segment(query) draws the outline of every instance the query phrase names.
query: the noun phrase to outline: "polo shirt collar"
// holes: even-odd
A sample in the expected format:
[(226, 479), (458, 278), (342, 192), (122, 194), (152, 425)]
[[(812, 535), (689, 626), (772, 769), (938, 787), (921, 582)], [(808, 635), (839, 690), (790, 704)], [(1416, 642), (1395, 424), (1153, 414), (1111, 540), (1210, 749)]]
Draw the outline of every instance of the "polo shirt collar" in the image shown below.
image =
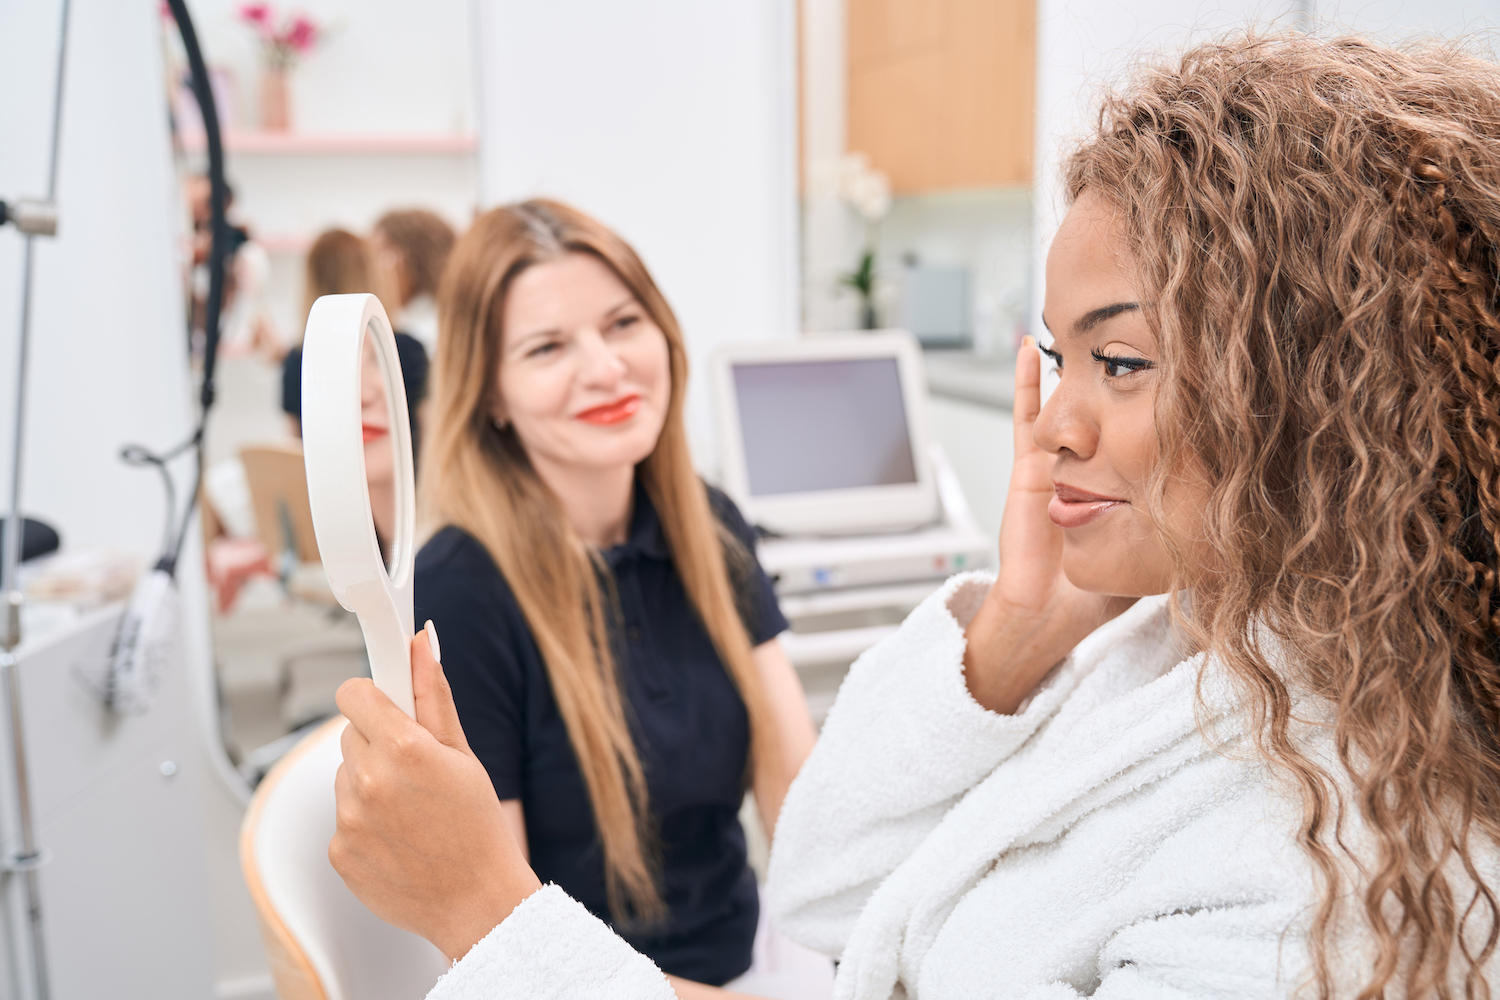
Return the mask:
[(670, 552), (660, 520), (644, 488), (637, 482), (634, 489), (633, 512), (626, 541), (620, 545), (612, 547), (603, 553), (612, 568), (633, 557), (643, 556), (660, 560), (670, 560)]

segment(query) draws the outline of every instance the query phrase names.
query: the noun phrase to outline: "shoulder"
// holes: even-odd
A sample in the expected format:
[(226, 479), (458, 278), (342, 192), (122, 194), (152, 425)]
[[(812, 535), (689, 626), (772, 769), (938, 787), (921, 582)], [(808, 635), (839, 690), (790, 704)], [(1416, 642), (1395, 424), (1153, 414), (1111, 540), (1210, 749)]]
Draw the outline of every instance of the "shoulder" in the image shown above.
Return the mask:
[(755, 532), (732, 499), (725, 492), (710, 484), (704, 483), (711, 510), (717, 520), (748, 548), (753, 549), (756, 541)]
[(493, 604), (497, 598), (506, 606), (512, 606), (515, 602), (511, 588), (484, 544), (459, 527), (450, 525), (441, 529), (429, 539), (417, 554), (414, 569), (418, 605), (427, 605), (439, 602), (446, 605), (482, 603)]
[(480, 541), (463, 529), (449, 524), (433, 534), (418, 552), (415, 565), (417, 573), (457, 569), (482, 569), (486, 567), (498, 576), (499, 571), (485, 546)]
[(470, 709), (477, 702), (473, 684), (482, 684), (489, 693), (496, 681), (518, 682), (535, 663), (537, 654), (526, 619), (509, 584), (483, 544), (463, 530), (453, 526), (443, 528), (425, 544), (415, 560), (414, 609), (417, 624), (429, 619), (436, 624), (443, 646), (445, 670)]

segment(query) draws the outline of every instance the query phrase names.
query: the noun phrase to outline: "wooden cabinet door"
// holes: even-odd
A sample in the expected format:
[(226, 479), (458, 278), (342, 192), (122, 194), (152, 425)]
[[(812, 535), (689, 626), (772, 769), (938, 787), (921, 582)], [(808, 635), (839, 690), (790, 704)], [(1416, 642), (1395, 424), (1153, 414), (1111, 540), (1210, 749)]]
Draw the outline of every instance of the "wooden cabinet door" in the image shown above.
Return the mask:
[(868, 154), (875, 166), (889, 174), (897, 194), (1030, 183), (1034, 108), (1035, 0), (847, 0), (848, 88), (847, 148)]

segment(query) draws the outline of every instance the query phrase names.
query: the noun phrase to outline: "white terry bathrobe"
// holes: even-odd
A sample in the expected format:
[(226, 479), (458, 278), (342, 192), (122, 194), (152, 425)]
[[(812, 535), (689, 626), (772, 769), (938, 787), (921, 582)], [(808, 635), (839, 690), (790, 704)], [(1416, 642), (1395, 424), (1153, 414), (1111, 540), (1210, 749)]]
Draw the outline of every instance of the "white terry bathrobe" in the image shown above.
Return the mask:
[[(835, 991), (840, 1000), (1151, 998), (1284, 998), (1304, 981), (1309, 966), (1304, 932), (1317, 895), (1312, 866), (1294, 839), (1301, 801), (1257, 757), (1242, 736), (1223, 681), (1197, 657), (1177, 662), (1163, 598), (1145, 599), (1083, 641), (1017, 715), (1004, 717), (981, 708), (967, 692), (962, 670), (963, 628), (982, 600), (992, 577), (969, 573), (953, 579), (851, 668), (809, 761), (789, 791), (776, 831), (768, 892), (772, 918), (789, 937), (840, 959)], [(553, 885), (532, 896), (453, 968), (429, 995), (437, 1000), (543, 997), (642, 1000), (673, 996), (659, 971)]]

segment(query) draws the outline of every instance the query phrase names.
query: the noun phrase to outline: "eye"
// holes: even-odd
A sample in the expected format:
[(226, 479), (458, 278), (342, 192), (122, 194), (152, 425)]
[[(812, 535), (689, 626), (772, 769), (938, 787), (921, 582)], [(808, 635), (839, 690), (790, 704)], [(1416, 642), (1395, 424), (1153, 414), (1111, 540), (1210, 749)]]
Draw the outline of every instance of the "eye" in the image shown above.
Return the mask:
[(639, 315), (627, 314), (617, 318), (612, 325), (612, 329), (617, 330), (624, 330), (638, 323), (640, 319)]
[(561, 346), (558, 341), (545, 341), (527, 351), (525, 356), (529, 358), (540, 357), (545, 356), (553, 352)]
[(1116, 378), (1153, 368), (1154, 362), (1141, 358), (1107, 355), (1095, 349), (1090, 352), (1093, 360), (1103, 366), (1106, 377), (1111, 378)]
[(1063, 359), (1060, 353), (1043, 346), (1038, 345), (1041, 352), (1052, 361), (1058, 370), (1061, 371), (1063, 364)]

